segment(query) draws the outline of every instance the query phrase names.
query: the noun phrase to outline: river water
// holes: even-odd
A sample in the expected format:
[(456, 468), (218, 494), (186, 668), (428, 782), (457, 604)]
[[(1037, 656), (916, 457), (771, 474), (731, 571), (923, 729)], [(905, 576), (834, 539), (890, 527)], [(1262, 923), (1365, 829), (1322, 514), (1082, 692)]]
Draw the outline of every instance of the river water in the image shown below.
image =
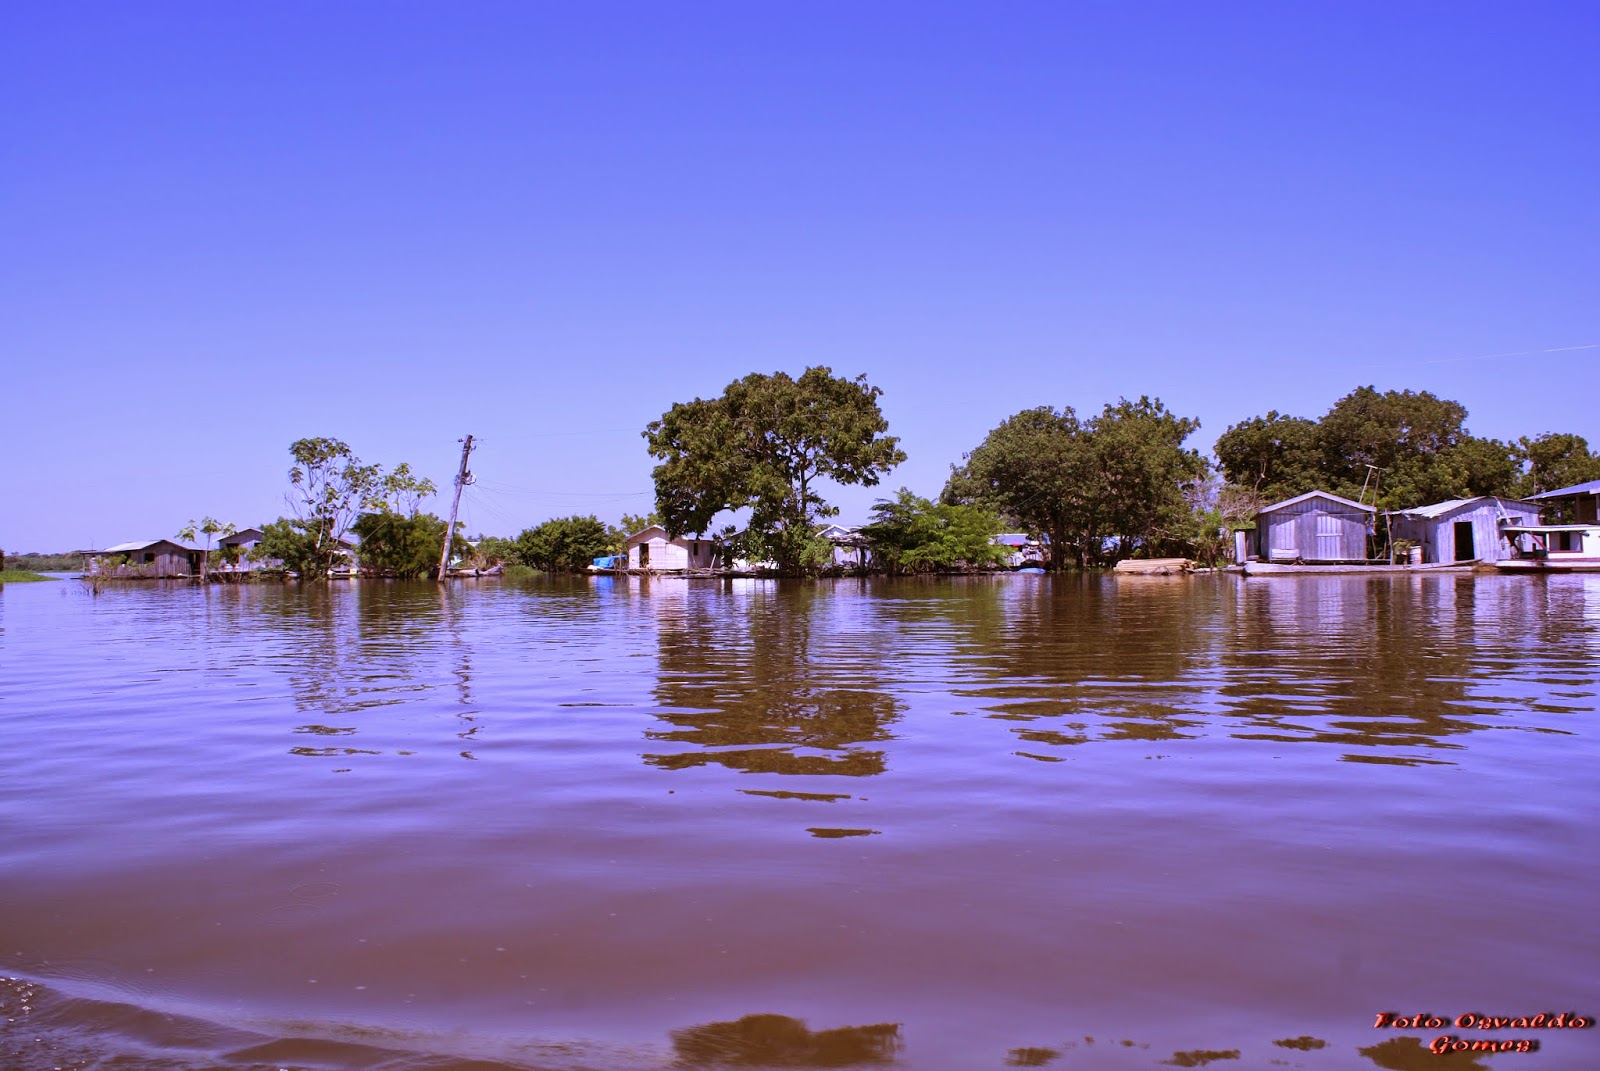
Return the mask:
[[(949, 580), (789, 583), (584, 578), (415, 584), (363, 581), (322, 587), (34, 584), (0, 589), (0, 1069), (657, 1069), (695, 1067), (1094, 1068), (1589, 1068), (1600, 1066), (1600, 1030), (1456, 1027), (1457, 1015), (1600, 1014), (1600, 702), (1600, 577), (1175, 578), (1017, 576)], [(1426, 1050), (1439, 1036), (1536, 1043), (1534, 1054), (1436, 1056)], [(1438, 1016), (1444, 1026), (1373, 1026), (1382, 1014)]]

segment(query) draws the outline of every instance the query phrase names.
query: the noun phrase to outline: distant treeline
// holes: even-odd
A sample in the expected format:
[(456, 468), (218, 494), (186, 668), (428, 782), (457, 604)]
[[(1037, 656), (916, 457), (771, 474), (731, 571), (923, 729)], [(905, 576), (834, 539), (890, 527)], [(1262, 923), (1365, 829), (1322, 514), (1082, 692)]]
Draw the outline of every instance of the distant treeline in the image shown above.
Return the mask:
[(30, 552), (22, 553), (0, 552), (4, 568), (9, 569), (36, 572), (76, 572), (82, 569), (82, 558), (78, 555), (70, 553), (52, 553)]

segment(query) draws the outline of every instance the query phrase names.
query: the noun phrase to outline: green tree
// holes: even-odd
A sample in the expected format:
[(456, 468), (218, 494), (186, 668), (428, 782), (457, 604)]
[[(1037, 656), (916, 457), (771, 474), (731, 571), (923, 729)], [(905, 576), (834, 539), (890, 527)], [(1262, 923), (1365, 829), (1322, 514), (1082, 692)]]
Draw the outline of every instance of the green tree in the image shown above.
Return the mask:
[(265, 562), (280, 562), (283, 568), (306, 580), (325, 579), (332, 559), (322, 545), (319, 528), (296, 519), (280, 518), (261, 527), (263, 538), (250, 553), (252, 559)]
[(1042, 407), (1021, 412), (1001, 423), (953, 472), (942, 497), (945, 502), (985, 505), (1033, 532), (1048, 536), (1051, 547), (1051, 569), (1064, 569), (1071, 558), (1081, 567), (1104, 560), (1109, 542), (1115, 540), (1117, 557), (1158, 549), (1165, 542), (1182, 542), (1188, 512), (1183, 487), (1206, 473), (1206, 462), (1196, 451), (1183, 449), (1182, 443), (1200, 424), (1169, 412), (1160, 401), (1142, 396), (1136, 403), (1123, 399), (1084, 422), (1071, 410)]
[(653, 471), (657, 508), (670, 535), (705, 532), (716, 515), (725, 510), (750, 508), (750, 519), (732, 549), (744, 557), (771, 557), (785, 573), (802, 571), (815, 557), (814, 521), (838, 513), (818, 494), (821, 481), (874, 486), (882, 474), (905, 459), (877, 403), (881, 391), (860, 376), (853, 380), (834, 376), (829, 368), (809, 367), (797, 380), (783, 373), (749, 375), (728, 385), (722, 397), (676, 404), (645, 430), (651, 456), (662, 461)]
[(415, 518), (419, 513), (421, 501), (437, 492), (431, 479), (415, 477), (407, 463), (401, 462), (389, 473), (383, 473), (377, 467), (372, 470), (372, 479), (363, 499), (364, 510), (371, 512), (387, 512)]
[(191, 518), (188, 524), (177, 533), (177, 537), (184, 542), (192, 543), (200, 533), (206, 535), (206, 545), (202, 552), (201, 567), (201, 581), (207, 578), (211, 548), (213, 537), (231, 535), (237, 530), (234, 524), (221, 522), (208, 516), (198, 523)]
[(1466, 410), (1460, 403), (1439, 398), (1429, 392), (1395, 391), (1379, 392), (1369, 385), (1350, 392), (1316, 422), (1271, 412), (1230, 427), (1216, 442), (1216, 455), (1232, 490), (1242, 496), (1257, 496), (1262, 505), (1321, 488), (1352, 499), (1365, 495), (1381, 508), (1400, 508), (1470, 496), (1511, 494), (1517, 489), (1518, 451), (1508, 443), (1473, 436), (1465, 429)]
[(267, 550), (267, 540), (263, 540), (263, 555), (281, 559), (304, 580), (324, 579), (343, 550), (341, 542), (363, 507), (381, 487), (382, 475), (380, 466), (363, 464), (344, 441), (328, 438), (309, 438), (296, 441), (288, 448), (295, 463), (289, 472), (291, 490), (287, 498), (295, 516), (286, 522), (296, 538), (290, 539), (280, 527), (272, 539), (275, 550)]
[(624, 513), (621, 519), (621, 529), (625, 537), (630, 536), (651, 526), (661, 526), (665, 524), (661, 514), (655, 510), (651, 510), (648, 514), (640, 515)]
[[(325, 579), (336, 561), (347, 551), (343, 539), (363, 513), (416, 521), (421, 500), (436, 490), (430, 480), (417, 478), (404, 462), (386, 475), (381, 466), (364, 464), (343, 441), (330, 438), (308, 438), (295, 441), (289, 448), (294, 463), (289, 472), (291, 490), (286, 498), (294, 515), (263, 527), (264, 538), (254, 555), (259, 559), (277, 559), (305, 580)], [(391, 533), (391, 528), (372, 520), (367, 527)], [(410, 576), (411, 565), (408, 556), (397, 559)], [(419, 524), (406, 529), (415, 537), (427, 527)]]
[(1515, 493), (1522, 497), (1559, 489), (1600, 479), (1600, 457), (1592, 455), (1585, 437), (1566, 433), (1546, 433), (1534, 438), (1520, 437), (1513, 452), (1521, 470), (1517, 479)]
[(1265, 417), (1255, 417), (1229, 427), (1217, 440), (1214, 452), (1229, 484), (1260, 497), (1265, 505), (1315, 490), (1322, 482), (1316, 422), (1305, 418), (1285, 416), (1272, 409)]
[(628, 538), (652, 526), (663, 526), (664, 522), (660, 513), (654, 509), (643, 515), (623, 513), (620, 527), (612, 529), (612, 539), (608, 549), (610, 554), (622, 554), (626, 552)]
[(1089, 439), (1097, 462), (1101, 534), (1116, 537), (1119, 557), (1181, 549), (1190, 511), (1184, 488), (1207, 475), (1208, 465), (1198, 451), (1183, 448), (1183, 443), (1200, 425), (1197, 419), (1176, 416), (1158, 400), (1143, 396), (1135, 403), (1122, 398), (1116, 405), (1108, 404), (1089, 426)]
[(1476, 439), (1465, 430), (1466, 409), (1458, 402), (1442, 399), (1428, 392), (1390, 391), (1380, 393), (1367, 385), (1339, 400), (1317, 426), (1323, 483), (1332, 492), (1356, 499), (1369, 479), (1369, 466), (1377, 470), (1376, 504), (1381, 508), (1401, 508), (1481, 494), (1508, 494), (1515, 473), (1510, 446), (1496, 441)]
[(873, 506), (874, 521), (860, 530), (869, 541), (873, 552), (891, 575), (949, 570), (964, 565), (980, 567), (997, 565), (1007, 557), (1010, 549), (993, 544), (992, 537), (1001, 531), (1001, 521), (993, 511), (978, 506), (931, 502), (902, 487), (893, 500), (881, 500)]
[(595, 558), (610, 554), (615, 532), (592, 515), (563, 517), (546, 521), (519, 534), (514, 541), (517, 563), (548, 572), (577, 572), (585, 570)]
[(1001, 423), (952, 472), (941, 497), (945, 503), (983, 506), (996, 511), (1033, 534), (1045, 534), (1051, 545), (1050, 569), (1065, 569), (1069, 554), (1085, 564), (1097, 518), (1095, 459), (1087, 431), (1069, 406), (1059, 412), (1048, 406), (1018, 412)]
[(495, 536), (482, 536), (477, 542), (474, 559), (479, 568), (489, 568), (497, 564), (517, 564), (516, 545), (513, 540)]
[(361, 514), (350, 530), (361, 539), (357, 554), (362, 568), (375, 574), (403, 579), (419, 579), (437, 575), (440, 551), (446, 531), (446, 521), (432, 514), (422, 513), (407, 514), (385, 510)]

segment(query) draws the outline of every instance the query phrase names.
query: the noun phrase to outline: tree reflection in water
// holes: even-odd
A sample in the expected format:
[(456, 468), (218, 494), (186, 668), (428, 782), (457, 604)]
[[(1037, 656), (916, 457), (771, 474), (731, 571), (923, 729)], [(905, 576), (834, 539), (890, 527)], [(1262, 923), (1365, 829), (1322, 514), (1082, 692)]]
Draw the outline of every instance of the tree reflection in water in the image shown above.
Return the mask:
[(775, 1014), (753, 1014), (734, 1021), (714, 1022), (671, 1032), (678, 1067), (768, 1067), (837, 1068), (893, 1062), (902, 1045), (898, 1024), (886, 1023), (811, 1031), (802, 1020)]
[(1011, 730), (1029, 748), (1017, 756), (1048, 762), (1070, 748), (1106, 741), (1175, 742), (1218, 735), (1270, 744), (1309, 743), (1339, 748), (1342, 761), (1411, 766), (1452, 764), (1467, 735), (1504, 726), (1507, 713), (1530, 731), (1559, 732), (1560, 715), (1585, 711), (1581, 701), (1562, 706), (1545, 691), (1535, 719), (1506, 690), (1505, 677), (1522, 674), (1545, 657), (1555, 673), (1570, 668), (1571, 637), (1548, 634), (1546, 594), (1534, 585), (1495, 583), (1495, 578), (1334, 576), (1242, 581), (1226, 576), (1175, 578), (1065, 576), (1034, 584), (1017, 578), (988, 592), (973, 584), (959, 608), (945, 608), (940, 599), (884, 601), (886, 615), (929, 631), (932, 620), (945, 616), (942, 632), (952, 647), (952, 688), (990, 719), (1016, 723)]
[(673, 727), (646, 732), (647, 739), (693, 746), (697, 749), (644, 755), (645, 763), (670, 770), (717, 764), (743, 772), (794, 775), (873, 776), (886, 770), (885, 751), (867, 745), (889, 741), (902, 704), (882, 690), (876, 674), (888, 652), (882, 637), (852, 621), (814, 621), (814, 616), (870, 612), (865, 600), (830, 600), (818, 585), (762, 582), (739, 586), (664, 581), (647, 593), (658, 625), (659, 669), (656, 697), (665, 710), (656, 716)]

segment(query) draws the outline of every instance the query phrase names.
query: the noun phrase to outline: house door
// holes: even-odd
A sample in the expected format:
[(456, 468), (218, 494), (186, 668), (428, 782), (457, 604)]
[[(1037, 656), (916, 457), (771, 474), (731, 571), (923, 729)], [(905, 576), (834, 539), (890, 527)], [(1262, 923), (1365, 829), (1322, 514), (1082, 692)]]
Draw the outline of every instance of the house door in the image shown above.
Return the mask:
[(1455, 549), (1454, 556), (1454, 561), (1460, 562), (1476, 560), (1477, 556), (1475, 551), (1473, 525), (1470, 521), (1459, 521), (1454, 524)]
[(650, 544), (647, 542), (639, 544), (639, 568), (644, 569), (649, 568), (650, 562)]
[(1318, 512), (1316, 516), (1316, 557), (1321, 560), (1335, 560), (1343, 557), (1340, 551), (1340, 528), (1338, 518), (1334, 515)]

